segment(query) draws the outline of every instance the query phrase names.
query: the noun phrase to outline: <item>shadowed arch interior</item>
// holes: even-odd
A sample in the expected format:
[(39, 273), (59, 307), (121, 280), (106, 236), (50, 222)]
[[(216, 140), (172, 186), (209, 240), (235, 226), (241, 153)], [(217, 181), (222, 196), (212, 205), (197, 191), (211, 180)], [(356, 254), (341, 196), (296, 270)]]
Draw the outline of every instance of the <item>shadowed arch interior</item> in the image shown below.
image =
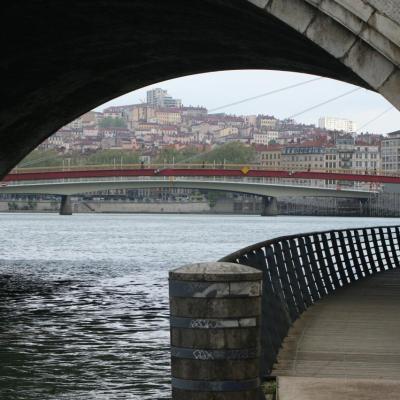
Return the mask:
[(366, 83), (344, 65), (301, 34), (245, 0), (230, 1), (226, 0), (172, 0), (165, 2), (154, 0), (82, 1), (69, 3), (44, 0), (25, 3), (22, 10), (20, 3), (8, 3), (3, 8), (3, 50), (0, 62), (3, 81), (2, 90), (3, 105), (0, 112), (0, 175), (2, 176), (35, 147), (60, 127), (92, 108), (122, 94), (159, 81), (195, 73), (232, 69), (268, 69), (304, 72), (333, 78), (367, 87)]

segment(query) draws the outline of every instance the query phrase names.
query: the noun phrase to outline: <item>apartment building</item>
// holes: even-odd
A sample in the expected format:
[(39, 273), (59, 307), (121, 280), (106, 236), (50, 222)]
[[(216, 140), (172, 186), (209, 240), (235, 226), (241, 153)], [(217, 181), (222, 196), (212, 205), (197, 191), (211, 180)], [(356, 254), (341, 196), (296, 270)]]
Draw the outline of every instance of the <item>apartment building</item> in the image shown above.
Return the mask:
[(278, 121), (275, 117), (271, 116), (265, 116), (261, 115), (257, 117), (257, 120), (259, 129), (264, 130), (274, 130), (277, 125)]
[(277, 131), (256, 131), (253, 133), (253, 137), (251, 143), (258, 144), (268, 145), (272, 141), (276, 142), (280, 133)]
[(353, 169), (361, 173), (377, 173), (381, 167), (380, 146), (376, 145), (371, 145), (364, 143), (356, 143), (354, 147), (354, 151), (352, 159), (352, 165)]
[(182, 106), (182, 101), (179, 99), (175, 99), (170, 96), (167, 91), (160, 88), (157, 88), (147, 91), (147, 104), (155, 108), (177, 108)]
[(161, 108), (155, 110), (155, 122), (161, 125), (176, 125), (181, 124), (182, 120), (181, 111), (179, 108)]
[(356, 132), (357, 128), (355, 122), (347, 119), (331, 117), (328, 117), (324, 116), (326, 117), (321, 117), (318, 122), (319, 128), (320, 128), (332, 131), (342, 131), (348, 133), (352, 133)]
[(281, 169), (281, 160), (282, 146), (275, 144), (269, 145), (256, 145), (255, 148), (257, 155), (257, 162), (263, 167), (267, 169), (277, 170)]
[(291, 171), (320, 170), (324, 170), (325, 166), (325, 148), (324, 144), (316, 142), (305, 142), (305, 143), (293, 145), (288, 145), (283, 147), (281, 158), (281, 165), (283, 169)]
[(400, 130), (388, 134), (387, 137), (383, 138), (381, 144), (381, 165), (383, 172), (392, 173), (400, 173)]

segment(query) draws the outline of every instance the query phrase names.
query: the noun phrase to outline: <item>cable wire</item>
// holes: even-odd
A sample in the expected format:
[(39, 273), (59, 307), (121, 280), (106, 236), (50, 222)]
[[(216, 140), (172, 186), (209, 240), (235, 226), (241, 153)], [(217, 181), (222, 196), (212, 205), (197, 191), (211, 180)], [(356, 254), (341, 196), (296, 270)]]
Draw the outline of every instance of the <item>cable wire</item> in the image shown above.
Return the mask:
[(231, 103), (220, 106), (213, 109), (209, 110), (209, 112), (213, 112), (236, 105), (261, 98), (267, 96), (285, 91), (294, 88), (302, 86), (325, 78), (321, 77), (317, 77), (319, 78), (315, 78), (295, 84), (290, 85), (282, 88), (267, 92), (262, 94), (247, 98)]
[(361, 90), (361, 88), (356, 88), (342, 94), (329, 99), (323, 102), (317, 104), (299, 112), (288, 117), (288, 119), (292, 119), (315, 109), (327, 104), (344, 97), (353, 93), (357, 91)]
[(372, 119), (368, 121), (356, 130), (357, 131), (359, 131), (383, 116), (384, 115), (390, 111), (394, 109), (394, 108), (395, 107), (391, 106), (385, 110), (378, 115)]

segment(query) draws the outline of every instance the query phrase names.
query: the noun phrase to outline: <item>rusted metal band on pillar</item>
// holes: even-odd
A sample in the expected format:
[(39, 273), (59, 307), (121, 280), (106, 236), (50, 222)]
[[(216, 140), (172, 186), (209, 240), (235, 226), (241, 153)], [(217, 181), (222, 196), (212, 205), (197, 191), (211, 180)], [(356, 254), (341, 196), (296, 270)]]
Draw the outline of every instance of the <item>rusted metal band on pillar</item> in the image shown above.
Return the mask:
[(253, 317), (249, 318), (229, 319), (194, 319), (190, 318), (170, 316), (170, 326), (174, 328), (202, 329), (215, 329), (238, 328), (242, 328), (257, 327), (257, 318)]
[(170, 297), (208, 298), (220, 298), (243, 297), (257, 297), (261, 295), (262, 288), (259, 281), (229, 282), (198, 282), (188, 281), (170, 280), (169, 292)]
[(176, 378), (172, 378), (172, 387), (176, 389), (191, 391), (206, 392), (227, 392), (244, 391), (258, 388), (260, 384), (259, 378), (246, 380), (236, 381), (214, 381), (192, 380), (180, 379)]
[(219, 350), (201, 349), (185, 348), (175, 347), (171, 347), (171, 356), (177, 358), (185, 359), (202, 360), (237, 360), (254, 359), (259, 357), (260, 353), (259, 348), (253, 348), (233, 350)]

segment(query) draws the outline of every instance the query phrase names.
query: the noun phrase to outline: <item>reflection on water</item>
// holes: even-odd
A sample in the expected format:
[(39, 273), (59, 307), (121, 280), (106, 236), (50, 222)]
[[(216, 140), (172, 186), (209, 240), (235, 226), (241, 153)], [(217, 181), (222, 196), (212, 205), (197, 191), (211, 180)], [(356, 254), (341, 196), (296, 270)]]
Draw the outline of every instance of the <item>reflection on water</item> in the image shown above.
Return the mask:
[(255, 216), (113, 215), (78, 215), (70, 217), (40, 214), (0, 214), (0, 233), (2, 240), (0, 247), (0, 400), (25, 399), (170, 399), (169, 379), (167, 274), (169, 269), (190, 262), (215, 260), (235, 250), (258, 241), (284, 234), (341, 227), (397, 224), (398, 220), (342, 218), (277, 217), (263, 218)]
[[(133, 275), (124, 279), (110, 279), (104, 282), (69, 280), (47, 281), (39, 279), (28, 279), (20, 275), (3, 275), (0, 279), (0, 315), (2, 322), (0, 330), (1, 356), (0, 366), (1, 398), (41, 399), (46, 398), (97, 398), (147, 398), (140, 395), (145, 393), (150, 398), (156, 398), (160, 391), (168, 392), (168, 345), (168, 308), (165, 294), (160, 282), (153, 281), (151, 293), (145, 292)], [(36, 263), (30, 263), (31, 268), (42, 268)]]

